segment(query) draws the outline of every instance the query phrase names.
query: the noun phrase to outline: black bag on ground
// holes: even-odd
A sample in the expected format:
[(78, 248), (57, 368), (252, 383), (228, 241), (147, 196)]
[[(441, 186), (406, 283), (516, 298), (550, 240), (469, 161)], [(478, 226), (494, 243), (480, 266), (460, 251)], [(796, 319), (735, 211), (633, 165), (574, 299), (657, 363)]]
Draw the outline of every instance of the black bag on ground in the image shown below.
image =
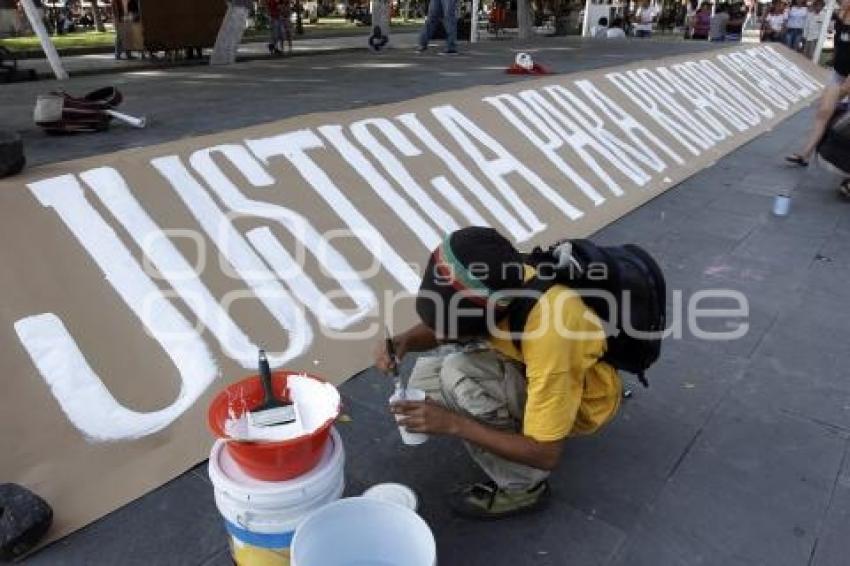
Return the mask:
[(644, 372), (659, 359), (663, 332), (666, 328), (666, 283), (660, 267), (648, 253), (637, 245), (599, 246), (588, 240), (563, 240), (544, 250), (538, 247), (525, 259), (536, 268), (538, 274), (523, 287), (535, 292), (533, 297), (518, 297), (512, 302), (509, 324), (518, 348), (526, 321), (539, 296), (558, 283), (578, 291), (587, 306), (598, 315), (607, 333), (607, 351), (602, 359), (617, 369), (635, 374), (644, 386), (649, 386)]
[(0, 487), (0, 561), (11, 561), (23, 555), (35, 547), (51, 526), (53, 518), (53, 510), (45, 500), (29, 490), (19, 485), (11, 483), (2, 483)]
[(18, 174), (25, 166), (25, 158), (22, 139), (17, 133), (0, 130), (0, 178)]
[(827, 132), (819, 144), (817, 149), (819, 157), (824, 161), (838, 169), (845, 174), (850, 174), (850, 110), (847, 103), (839, 106), (832, 118)]

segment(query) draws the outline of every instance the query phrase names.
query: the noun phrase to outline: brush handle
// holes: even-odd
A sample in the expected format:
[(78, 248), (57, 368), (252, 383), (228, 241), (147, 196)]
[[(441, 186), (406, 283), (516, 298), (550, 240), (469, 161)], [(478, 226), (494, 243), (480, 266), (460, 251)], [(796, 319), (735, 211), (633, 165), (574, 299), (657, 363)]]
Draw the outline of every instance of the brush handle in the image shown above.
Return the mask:
[(386, 349), (392, 365), (390, 369), (392, 374), (397, 378), (399, 374), (398, 369), (398, 361), (397, 356), (395, 350), (394, 343), (392, 338), (388, 336), (386, 339)]
[(265, 396), (265, 402), (267, 403), (276, 399), (273, 389), (272, 380), (272, 376), (269, 364), (264, 351), (261, 349), (259, 357), (259, 368), (260, 376)]

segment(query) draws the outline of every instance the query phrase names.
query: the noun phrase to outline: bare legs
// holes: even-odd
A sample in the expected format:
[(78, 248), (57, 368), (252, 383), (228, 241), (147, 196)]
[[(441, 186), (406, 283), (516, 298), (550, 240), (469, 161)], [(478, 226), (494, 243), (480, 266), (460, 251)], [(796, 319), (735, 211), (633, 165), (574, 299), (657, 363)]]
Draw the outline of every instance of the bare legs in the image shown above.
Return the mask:
[(792, 155), (786, 158), (790, 162), (805, 166), (814, 153), (817, 146), (826, 132), (829, 122), (833, 115), (836, 107), (842, 99), (850, 94), (850, 78), (846, 78), (842, 84), (832, 84), (827, 87), (820, 100), (814, 124), (807, 142), (802, 152), (798, 154)]

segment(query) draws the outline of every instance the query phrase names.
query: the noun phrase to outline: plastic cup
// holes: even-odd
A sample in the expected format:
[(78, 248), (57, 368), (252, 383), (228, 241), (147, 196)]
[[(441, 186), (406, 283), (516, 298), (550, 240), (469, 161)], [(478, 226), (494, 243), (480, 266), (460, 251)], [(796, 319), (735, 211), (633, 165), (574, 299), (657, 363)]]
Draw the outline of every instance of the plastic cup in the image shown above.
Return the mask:
[(791, 200), (790, 196), (786, 195), (777, 195), (774, 200), (773, 211), (774, 216), (782, 217), (788, 215), (790, 210)]
[[(412, 388), (407, 388), (405, 392), (405, 396), (402, 400), (401, 394), (401, 390), (397, 389), (393, 395), (388, 399), (390, 404), (403, 400), (411, 401), (424, 401), (426, 398), (426, 394), (423, 390)], [(404, 426), (398, 426), (403, 443), (407, 445), (420, 445), (428, 440), (428, 435), (423, 433), (418, 433), (408, 432)], [(395, 415), (396, 421), (399, 421), (402, 417)]]

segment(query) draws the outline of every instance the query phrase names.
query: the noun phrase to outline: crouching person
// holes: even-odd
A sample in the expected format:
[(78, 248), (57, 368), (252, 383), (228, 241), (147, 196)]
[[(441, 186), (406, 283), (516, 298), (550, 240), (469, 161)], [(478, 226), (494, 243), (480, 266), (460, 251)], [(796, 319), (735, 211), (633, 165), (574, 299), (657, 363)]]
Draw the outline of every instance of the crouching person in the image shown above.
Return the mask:
[[(550, 288), (535, 302), (519, 337), (509, 333), (511, 305), (524, 282), (534, 277), (534, 268), (523, 264), (523, 256), (502, 236), (490, 228), (472, 227), (454, 232), (432, 253), (415, 303), (421, 323), (393, 338), (396, 355), (435, 349), (435, 354), (418, 358), (409, 385), (427, 392), (426, 402), (399, 402), (391, 407), (408, 431), (454, 436), (464, 440), (471, 456), (489, 477), (489, 481), (469, 486), (452, 496), (451, 505), (459, 515), (480, 518), (498, 518), (535, 510), (545, 502), (549, 494), (548, 476), (558, 467), (565, 441), (570, 437), (591, 434), (610, 421), (619, 409), (622, 386), (615, 368), (601, 361), (607, 343), (598, 318), (574, 291), (560, 284)], [(388, 371), (394, 363), (382, 345), (376, 351), (376, 367)]]

